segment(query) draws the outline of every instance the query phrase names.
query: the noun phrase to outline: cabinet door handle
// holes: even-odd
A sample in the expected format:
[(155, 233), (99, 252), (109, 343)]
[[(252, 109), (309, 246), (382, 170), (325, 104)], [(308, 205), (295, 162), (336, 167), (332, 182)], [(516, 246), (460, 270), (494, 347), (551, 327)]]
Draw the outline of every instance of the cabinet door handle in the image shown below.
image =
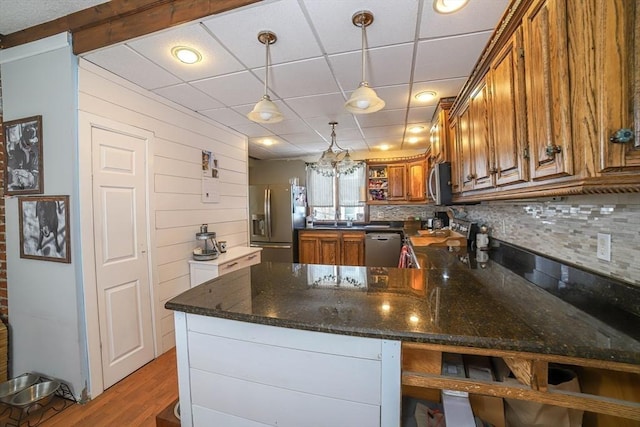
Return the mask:
[(229, 264), (225, 267), (227, 268), (231, 268), (237, 265), (238, 263), (239, 262), (234, 262)]
[(538, 161), (538, 165), (542, 165), (550, 163), (553, 163), (556, 159), (556, 154), (561, 152), (562, 151), (561, 147), (553, 144), (548, 144), (545, 149), (545, 153), (547, 157), (547, 159), (541, 160)]
[(633, 141), (633, 138), (634, 134), (632, 130), (627, 128), (622, 128), (613, 133), (609, 139), (611, 143), (625, 143)]
[(246, 258), (249, 260), (251, 260), (257, 257), (257, 255), (251, 255)]

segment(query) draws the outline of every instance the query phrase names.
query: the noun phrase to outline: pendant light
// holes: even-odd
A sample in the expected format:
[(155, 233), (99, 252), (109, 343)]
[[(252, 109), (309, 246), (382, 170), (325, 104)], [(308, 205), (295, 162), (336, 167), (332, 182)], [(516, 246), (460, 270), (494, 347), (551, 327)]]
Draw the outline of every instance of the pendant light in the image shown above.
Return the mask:
[(274, 102), (270, 98), (268, 94), (269, 62), (269, 46), (277, 41), (277, 37), (274, 32), (267, 31), (263, 31), (258, 34), (258, 40), (266, 46), (266, 50), (264, 92), (262, 99), (256, 104), (251, 112), (246, 115), (252, 121), (259, 123), (277, 123), (283, 120), (283, 116)]
[(360, 85), (352, 94), (350, 98), (345, 105), (346, 110), (354, 114), (366, 114), (376, 112), (380, 110), (385, 106), (385, 102), (377, 96), (374, 90), (370, 88), (365, 76), (366, 63), (365, 62), (366, 57), (365, 54), (366, 28), (374, 21), (373, 14), (369, 11), (361, 11), (355, 13), (352, 17), (352, 21), (355, 26), (361, 27), (362, 31), (362, 79)]

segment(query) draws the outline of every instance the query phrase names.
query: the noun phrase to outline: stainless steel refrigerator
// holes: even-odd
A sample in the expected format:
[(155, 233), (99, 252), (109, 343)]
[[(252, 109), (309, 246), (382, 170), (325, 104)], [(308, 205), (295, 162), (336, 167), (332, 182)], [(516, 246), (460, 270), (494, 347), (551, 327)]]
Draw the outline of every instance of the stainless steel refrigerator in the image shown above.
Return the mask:
[(261, 254), (262, 261), (297, 262), (298, 258), (297, 237), (297, 229), (304, 228), (306, 211), (306, 193), (304, 187), (285, 184), (276, 184), (272, 185), (250, 185), (249, 192), (251, 246), (264, 248)]

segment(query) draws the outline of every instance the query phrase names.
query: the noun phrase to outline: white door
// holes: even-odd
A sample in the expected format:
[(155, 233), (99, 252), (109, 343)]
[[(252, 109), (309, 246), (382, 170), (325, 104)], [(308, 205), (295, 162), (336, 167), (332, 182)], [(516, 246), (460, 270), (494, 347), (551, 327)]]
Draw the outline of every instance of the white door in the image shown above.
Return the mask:
[(146, 172), (146, 140), (109, 130), (92, 128), (93, 215), (94, 220), (95, 261), (104, 390), (154, 358), (150, 286), (147, 251)]

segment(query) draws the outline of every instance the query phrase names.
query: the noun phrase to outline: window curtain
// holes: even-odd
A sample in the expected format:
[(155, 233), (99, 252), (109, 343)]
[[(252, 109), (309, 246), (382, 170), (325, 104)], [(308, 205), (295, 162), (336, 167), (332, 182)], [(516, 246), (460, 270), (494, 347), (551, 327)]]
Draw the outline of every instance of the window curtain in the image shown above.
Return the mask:
[(338, 180), (339, 194), (339, 205), (345, 207), (352, 207), (363, 206), (366, 200), (365, 179), (365, 163), (359, 162), (347, 170), (340, 172)]
[(334, 199), (334, 192), (333, 175), (328, 174), (323, 170), (319, 168), (314, 164), (307, 164), (306, 171), (307, 196), (309, 206), (320, 207), (332, 207)]

